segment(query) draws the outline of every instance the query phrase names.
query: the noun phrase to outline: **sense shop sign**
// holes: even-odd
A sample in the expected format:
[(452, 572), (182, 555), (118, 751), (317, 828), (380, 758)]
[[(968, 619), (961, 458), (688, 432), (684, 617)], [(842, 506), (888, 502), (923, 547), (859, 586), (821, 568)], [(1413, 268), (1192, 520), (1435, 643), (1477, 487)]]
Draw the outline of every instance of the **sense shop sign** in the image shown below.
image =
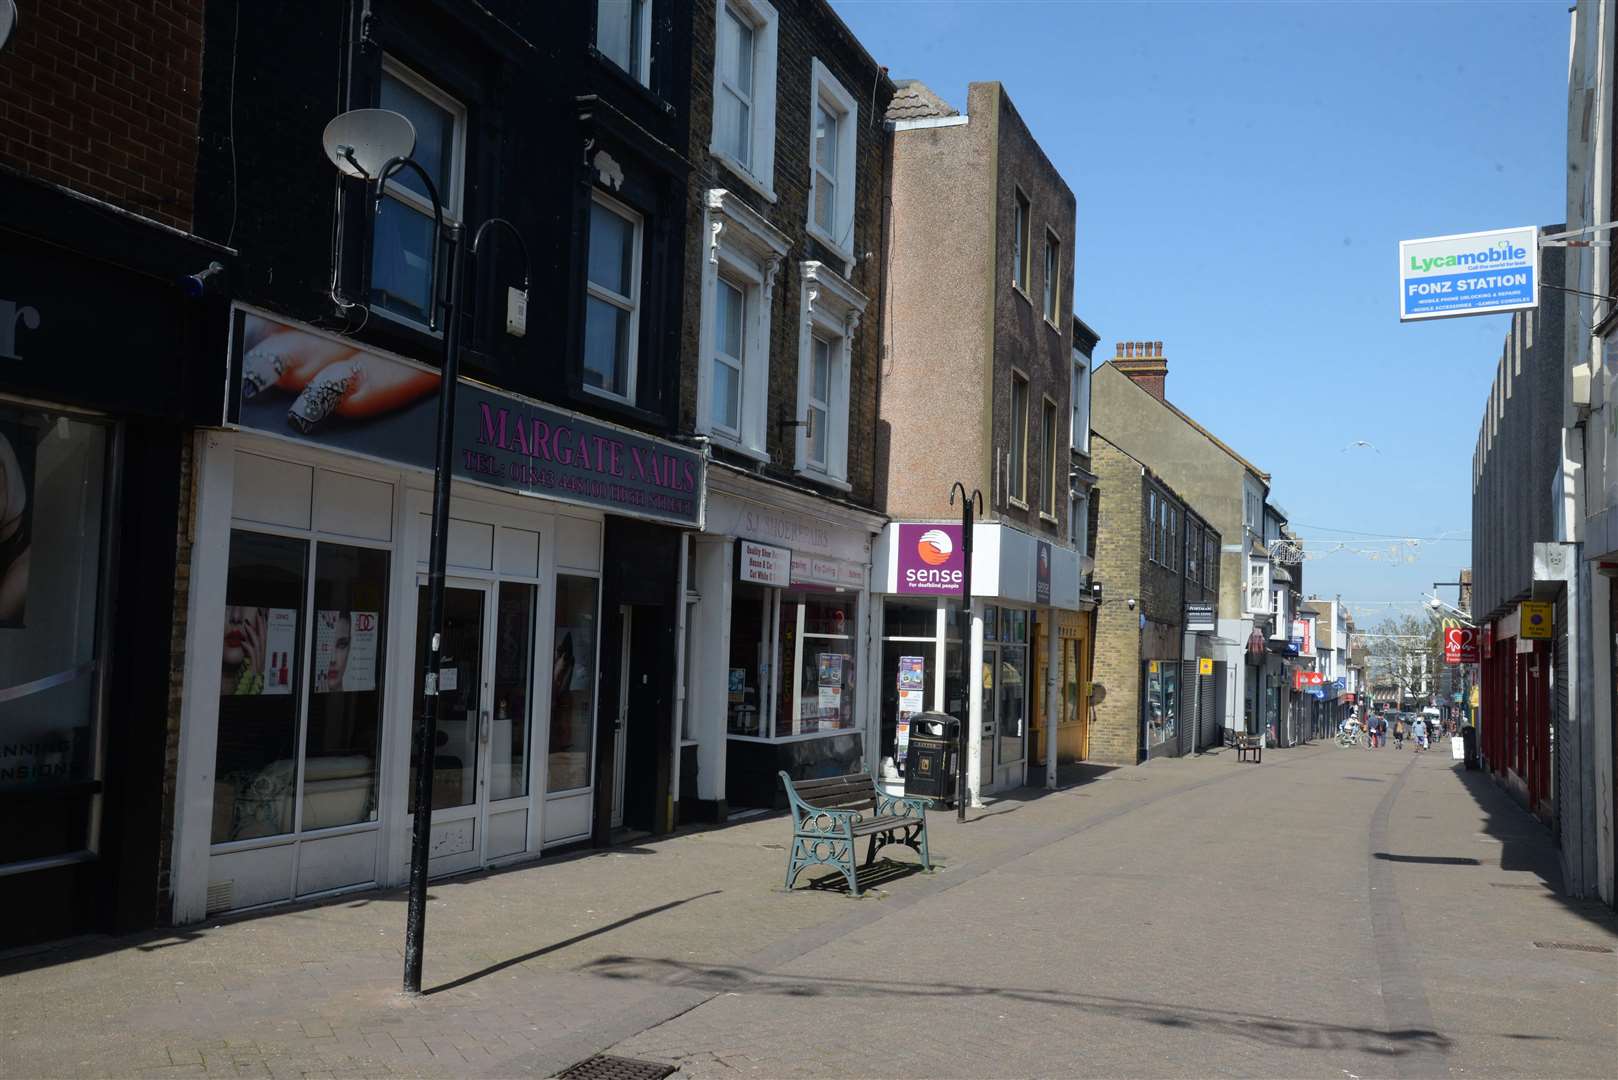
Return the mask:
[[(351, 340), (291, 325), (239, 308), (233, 322), (234, 393), (226, 422), (306, 444), (432, 470), (440, 378), (437, 370), (363, 348)], [(456, 395), (451, 466), (453, 478), (620, 514), (701, 528), (705, 459), (689, 449), (462, 378)]]

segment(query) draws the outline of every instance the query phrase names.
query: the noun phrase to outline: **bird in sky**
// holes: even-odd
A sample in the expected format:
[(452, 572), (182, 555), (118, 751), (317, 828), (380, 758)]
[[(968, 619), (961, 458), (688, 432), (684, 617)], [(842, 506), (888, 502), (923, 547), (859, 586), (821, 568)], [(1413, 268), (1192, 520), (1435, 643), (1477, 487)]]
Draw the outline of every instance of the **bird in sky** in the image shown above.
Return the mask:
[(1369, 449), (1374, 452), (1380, 454), (1380, 450), (1368, 441), (1361, 439), (1353, 442), (1342, 448), (1342, 452), (1347, 452), (1354, 449)]

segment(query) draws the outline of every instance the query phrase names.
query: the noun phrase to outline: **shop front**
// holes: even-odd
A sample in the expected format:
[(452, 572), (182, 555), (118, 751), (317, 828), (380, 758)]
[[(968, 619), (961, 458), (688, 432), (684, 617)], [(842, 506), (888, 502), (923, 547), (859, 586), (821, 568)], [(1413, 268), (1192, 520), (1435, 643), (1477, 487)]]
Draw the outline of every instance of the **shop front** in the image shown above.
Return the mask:
[(186, 299), (177, 281), (230, 254), (205, 242), (12, 174), (0, 173), (0, 491), (0, 949), (86, 932), (121, 932), (152, 926), (158, 919), (177, 538), (186, 512), (182, 491), (191, 428), (218, 416), (220, 379), (204, 374), (206, 343), (226, 322), (223, 302)]
[(616, 600), (614, 533), (651, 530), (642, 559), (666, 572), (670, 643), (680, 529), (700, 525), (703, 461), (690, 450), (463, 380), (457, 396), (437, 728), (430, 762), (416, 760), (412, 728), (424, 705), (423, 671), (437, 371), (240, 308), (232, 324), (233, 393), (224, 429), (199, 438), (176, 834), (175, 922), (304, 896), (405, 881), (417, 770), (432, 769), (431, 874), (440, 875), (532, 857), (546, 847), (589, 840), (635, 800), (655, 807), (658, 777), (668, 775), (674, 736), (667, 721), (635, 724), (627, 685), (648, 670), (672, 672), (661, 633), (637, 634), (638, 608)]
[(710, 467), (705, 527), (691, 541), (679, 790), (682, 819), (713, 820), (736, 808), (784, 805), (778, 773), (783, 770), (796, 779), (843, 774), (864, 769), (873, 738), (873, 696), (865, 676), (870, 660), (870, 556), (872, 539), (884, 520), (880, 515), (796, 487), (760, 479), (738, 469), (716, 464)]
[[(911, 718), (922, 711), (941, 711), (958, 717), (965, 713), (968, 727), (968, 775), (971, 797), (1023, 785), (1032, 752), (1032, 708), (1041, 709), (1040, 729), (1055, 723), (1060, 737), (1066, 728), (1069, 748), (1082, 749), (1084, 712), (1080, 707), (1090, 659), (1080, 611), (1080, 565), (1077, 550), (1053, 544), (999, 522), (973, 526), (971, 631), (963, 651), (958, 616), (965, 565), (961, 525), (941, 523), (889, 523), (873, 551), (873, 580), (879, 593), (881, 655), (874, 675), (881, 702), (880, 760), (889, 783), (902, 778)], [(1055, 674), (1055, 690), (1037, 689), (1048, 685)]]

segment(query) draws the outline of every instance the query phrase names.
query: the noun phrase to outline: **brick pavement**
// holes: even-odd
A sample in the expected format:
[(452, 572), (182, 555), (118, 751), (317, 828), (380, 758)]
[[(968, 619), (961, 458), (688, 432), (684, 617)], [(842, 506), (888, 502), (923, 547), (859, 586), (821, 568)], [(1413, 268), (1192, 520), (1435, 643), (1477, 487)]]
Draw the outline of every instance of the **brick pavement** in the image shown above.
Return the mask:
[(1613, 956), (1534, 949), (1533, 940), (1618, 943), (1610, 912), (1560, 901), (1544, 885), (1555, 865), (1543, 830), (1475, 775), (1455, 772), (1447, 758), (1321, 747), (1270, 755), (1262, 766), (1239, 766), (1223, 754), (1120, 770), (1048, 797), (1000, 800), (963, 827), (938, 814), (932, 846), (940, 872), (897, 879), (858, 902), (829, 890), (780, 891), (786, 824), (770, 818), (433, 886), (425, 983), (437, 991), (411, 1002), (399, 996), (402, 893), (374, 893), (147, 938), (87, 941), (0, 962), (0, 1076), (544, 1076), (600, 1050), (673, 1062), (688, 1076), (1309, 1075), (1611, 1075), (1618, 1050)]

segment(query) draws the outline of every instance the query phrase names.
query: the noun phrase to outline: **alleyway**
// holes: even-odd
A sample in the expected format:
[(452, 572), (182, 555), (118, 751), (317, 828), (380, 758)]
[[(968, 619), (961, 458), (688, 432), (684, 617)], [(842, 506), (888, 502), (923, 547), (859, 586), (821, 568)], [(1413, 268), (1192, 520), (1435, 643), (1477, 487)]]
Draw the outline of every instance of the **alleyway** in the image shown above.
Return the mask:
[[(777, 817), (435, 886), (428, 926), (426, 996), (413, 1005), (397, 997), (403, 894), (371, 894), (150, 938), (88, 941), (0, 961), (0, 1072), (6, 1076), (77, 1075), (548, 1075), (598, 1051), (673, 1062), (691, 1077), (862, 1075), (1612, 1076), (1618, 1058), (1618, 931), (1604, 909), (1560, 901), (1548, 887), (1555, 865), (1547, 834), (1477, 775), (1459, 772), (1447, 755), (1325, 747), (1273, 753), (1260, 766), (1239, 765), (1226, 753), (1103, 772), (1053, 795), (997, 801), (963, 827), (944, 814), (934, 820), (935, 875), (893, 876), (860, 902), (823, 889), (779, 890), (787, 826)], [(1536, 947), (1536, 942), (1606, 947), (1608, 952)]]

